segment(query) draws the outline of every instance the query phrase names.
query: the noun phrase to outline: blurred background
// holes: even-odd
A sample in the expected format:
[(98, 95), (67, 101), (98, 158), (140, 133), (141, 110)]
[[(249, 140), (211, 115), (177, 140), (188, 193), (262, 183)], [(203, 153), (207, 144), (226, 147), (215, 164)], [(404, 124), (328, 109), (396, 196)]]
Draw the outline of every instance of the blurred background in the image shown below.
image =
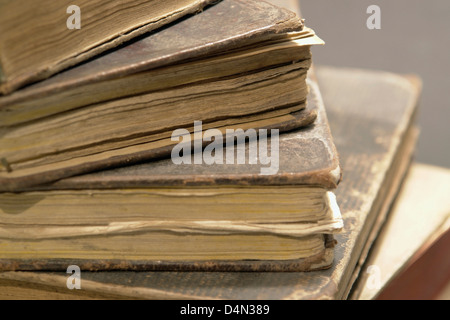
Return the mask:
[[(343, 67), (352, 67), (383, 70), (399, 73), (416, 73), (422, 78), (424, 85), (419, 122), (422, 129), (416, 159), (419, 162), (450, 168), (450, 109), (448, 99), (450, 91), (450, 0), (300, 0), (301, 11), (306, 20), (306, 25), (314, 30), (325, 41), (327, 45), (313, 48), (313, 59), (316, 64)], [(381, 30), (368, 30), (366, 22), (370, 15), (366, 13), (368, 7), (374, 4), (381, 7)]]

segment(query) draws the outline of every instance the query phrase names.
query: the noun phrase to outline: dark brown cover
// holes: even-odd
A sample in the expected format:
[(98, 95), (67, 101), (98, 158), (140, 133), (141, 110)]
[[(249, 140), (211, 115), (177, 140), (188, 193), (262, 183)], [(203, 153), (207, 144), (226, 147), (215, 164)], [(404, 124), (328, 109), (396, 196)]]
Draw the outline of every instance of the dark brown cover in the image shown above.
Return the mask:
[[(321, 187), (332, 190), (336, 188), (341, 178), (340, 172), (339, 158), (331, 135), (325, 110), (317, 83), (313, 77), (308, 82), (310, 89), (307, 111), (301, 111), (315, 116), (317, 122), (307, 127), (291, 131), (280, 135), (279, 146), (279, 170), (277, 174), (269, 175), (260, 175), (262, 164), (226, 165), (176, 165), (169, 159), (155, 161), (64, 179), (49, 185), (42, 185), (21, 191), (112, 189), (156, 187), (228, 186), (270, 186), (291, 185)], [(88, 271), (120, 270), (147, 271), (151, 270), (190, 271), (291, 272), (319, 270), (329, 268), (333, 262), (335, 241), (332, 235), (326, 235), (323, 250), (320, 254), (303, 259), (283, 261), (219, 261), (195, 262), (94, 260), (82, 261), (73, 261), (65, 259), (37, 260), (0, 260), (0, 270), (6, 271), (15, 270), (64, 270), (68, 265), (75, 264)], [(247, 142), (246, 149), (251, 146)], [(272, 141), (267, 141), (269, 147)]]
[[(286, 32), (302, 30), (303, 26), (302, 21), (292, 12), (278, 8), (264, 1), (248, 0), (225, 0), (209, 8), (202, 13), (184, 20), (161, 31), (101, 57), (6, 97), (0, 98), (0, 113), (10, 114), (14, 111), (8, 107), (21, 103), (81, 86), (88, 86), (93, 82), (104, 81), (134, 73), (204, 56), (209, 56), (271, 39), (286, 37)], [(165, 148), (112, 156), (108, 155), (108, 159), (81, 161), (52, 166), (46, 165), (43, 170), (33, 168), (32, 172), (16, 170), (11, 172), (11, 166), (6, 159), (1, 159), (0, 168), (3, 168), (0, 179), (0, 191), (19, 191), (27, 187), (38, 185), (85, 173), (113, 168), (121, 165), (167, 157), (172, 148)], [(290, 120), (276, 123), (273, 127), (285, 131), (307, 125), (314, 121), (314, 114), (307, 111), (291, 114)]]
[[(98, 82), (114, 79), (136, 73), (175, 64), (192, 59), (199, 59), (207, 57), (270, 40), (285, 38), (287, 32), (299, 31), (303, 29), (303, 22), (293, 13), (287, 10), (278, 8), (264, 1), (258, 0), (225, 0), (205, 9), (202, 13), (191, 16), (138, 39), (100, 57), (60, 73), (44, 81), (29, 86), (8, 96), (0, 96), (0, 126), (4, 117), (11, 116), (11, 112), (20, 112), (20, 104), (63, 92), (74, 88), (78, 88)], [(97, 103), (96, 96), (91, 96), (91, 103)], [(67, 108), (62, 104), (61, 108)], [(59, 111), (68, 111), (63, 109)]]
[[(186, 164), (174, 165), (171, 159), (165, 159), (107, 170), (60, 180), (52, 184), (33, 187), (27, 190), (99, 189), (161, 187), (166, 186), (174, 187), (181, 186), (207, 186), (228, 185), (232, 186), (271, 185), (300, 185), (321, 186), (328, 189), (335, 189), (340, 181), (341, 175), (338, 154), (331, 135), (325, 110), (316, 81), (310, 77), (309, 82), (310, 92), (308, 98), (307, 109), (294, 114), (297, 120), (302, 124), (311, 123), (311, 118), (316, 120), (312, 125), (299, 129), (290, 121), (277, 127), (286, 132), (279, 137), (279, 172), (272, 175), (261, 175), (261, 168), (268, 167), (259, 163), (255, 165), (246, 164), (238, 165), (220, 164), (208, 165), (192, 165)], [(251, 144), (246, 144), (247, 155)], [(271, 142), (270, 137), (267, 143), (270, 148)]]
[[(336, 192), (345, 224), (343, 233), (335, 237), (337, 241), (335, 263), (331, 269), (312, 273), (251, 273), (167, 272), (82, 272), (84, 291), (99, 295), (112, 294), (125, 298), (170, 299), (271, 299), (344, 299), (353, 281), (352, 275), (366, 245), (370, 246), (369, 233), (372, 228), (376, 229), (375, 220), (388, 210), (414, 151), (416, 136), (414, 128), (414, 119), (421, 89), (419, 79), (383, 72), (323, 67), (316, 70), (330, 121), (331, 128), (344, 172), (344, 178)], [(25, 284), (29, 286), (45, 285), (52, 290), (59, 288), (65, 289), (67, 275), (63, 273), (13, 273), (0, 274), (0, 278), (15, 280), (17, 284)], [(52, 288), (50, 282), (56, 283)]]
[[(169, 12), (163, 17), (154, 17), (150, 14), (146, 13), (148, 20), (145, 25), (137, 26), (133, 29), (123, 29), (120, 34), (108, 34), (106, 39), (100, 43), (88, 43), (86, 47), (80, 48), (81, 51), (74, 56), (66, 56), (64, 60), (58, 61), (55, 65), (45, 66), (41, 66), (31, 72), (25, 73), (23, 72), (14, 78), (9, 79), (9, 75), (2, 72), (1, 63), (0, 59), (0, 94), (8, 94), (28, 84), (45, 79), (67, 68), (83, 62), (91, 58), (139, 36), (147, 32), (153, 31), (179, 19), (186, 15), (200, 11), (207, 5), (221, 0), (193, 0), (188, 4), (183, 5), (180, 3), (178, 7), (172, 5)], [(31, 13), (25, 11), (30, 9), (25, 2), (22, 6), (25, 15)], [(41, 9), (41, 13), (36, 13), (41, 19), (45, 19), (49, 17), (41, 14), (46, 11)], [(7, 10), (7, 1), (5, 1), (4, 7), (0, 7), (1, 10)], [(17, 41), (22, 41), (33, 42), (33, 39), (20, 39)], [(74, 38), (74, 45), (78, 45), (77, 41), (81, 38)], [(61, 3), (62, 9), (66, 8), (64, 3)], [(81, 34), (77, 37), (83, 37), (83, 33), (81, 28)], [(65, 10), (60, 13), (64, 17)], [(46, 42), (43, 46), (49, 46)], [(2, 50), (8, 50), (8, 48), (2, 48)], [(39, 42), (36, 46), (41, 46)], [(95, 18), (103, 18), (97, 16)], [(93, 23), (93, 21), (88, 22)]]

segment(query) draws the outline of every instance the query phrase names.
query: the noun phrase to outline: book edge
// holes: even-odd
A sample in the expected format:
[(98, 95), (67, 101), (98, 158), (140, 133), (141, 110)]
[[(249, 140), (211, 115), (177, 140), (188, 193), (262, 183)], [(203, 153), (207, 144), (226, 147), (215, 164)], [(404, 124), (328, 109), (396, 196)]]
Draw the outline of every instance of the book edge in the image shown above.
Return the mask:
[(79, 64), (104, 52), (114, 48), (143, 34), (160, 28), (165, 25), (173, 22), (188, 14), (192, 14), (217, 1), (218, 0), (196, 0), (191, 4), (175, 13), (161, 20), (148, 23), (143, 26), (136, 28), (125, 34), (118, 35), (115, 39), (106, 42), (74, 56), (58, 62), (52, 66), (47, 66), (36, 70), (31, 74), (21, 74), (0, 84), (0, 94), (7, 95), (17, 91), (24, 86), (44, 80), (60, 72), (78, 64)]

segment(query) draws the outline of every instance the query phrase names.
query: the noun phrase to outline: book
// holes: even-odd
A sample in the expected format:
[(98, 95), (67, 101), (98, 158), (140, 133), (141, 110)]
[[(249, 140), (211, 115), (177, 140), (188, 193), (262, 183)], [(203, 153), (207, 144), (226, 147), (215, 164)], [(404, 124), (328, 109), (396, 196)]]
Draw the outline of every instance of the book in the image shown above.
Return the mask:
[(87, 60), (138, 36), (181, 18), (185, 15), (200, 10), (213, 1), (201, 0), (180, 0), (150, 1), (134, 0), (101, 2), (96, 0), (72, 1), (54, 1), (46, 0), (37, 2), (32, 0), (22, 0), (18, 1), (4, 0), (0, 2), (0, 24), (2, 32), (0, 36), (0, 94), (8, 94), (28, 84), (45, 79), (67, 68)]
[(436, 298), (439, 292), (449, 279), (450, 258), (445, 252), (448, 247), (450, 224), (450, 202), (446, 193), (450, 186), (450, 170), (420, 163), (415, 163), (411, 168), (390, 213), (361, 268), (358, 278), (350, 293), (350, 298), (354, 300), (395, 299), (419, 299), (424, 300)]
[[(346, 299), (359, 272), (357, 265), (366, 247), (371, 245), (371, 228), (378, 235), (381, 225), (374, 222), (385, 217), (394, 199), (413, 156), (418, 133), (415, 120), (421, 93), (420, 79), (413, 76), (406, 76), (381, 71), (317, 66), (316, 71), (334, 141), (339, 152), (340, 164), (344, 173), (342, 181), (335, 192), (344, 221), (343, 231), (336, 236), (335, 259), (331, 269), (307, 273), (299, 272), (111, 272), (82, 272), (83, 287), (72, 295), (88, 298), (108, 295), (121, 298), (142, 299), (254, 299), (258, 300), (301, 299), (307, 300), (326, 299)], [(24, 287), (28, 287), (33, 292), (59, 292), (70, 294), (66, 288), (67, 274), (58, 272), (5, 272), (0, 274), (6, 287), (15, 288), (11, 294)]]
[(190, 17), (96, 59), (0, 99), (0, 191), (14, 191), (97, 170), (168, 156), (176, 143), (172, 138), (173, 130), (185, 128), (193, 134), (195, 121), (202, 121), (204, 131), (213, 128), (224, 131), (238, 125), (241, 129), (272, 127), (284, 131), (310, 124), (315, 118), (303, 112), (300, 121), (297, 113), (305, 109), (307, 94), (306, 76), (311, 64), (310, 46), (324, 43), (293, 13), (262, 1), (224, 0), (208, 8), (201, 13)]
[[(251, 137), (249, 131), (242, 133), (235, 146), (234, 136), (231, 144), (217, 143), (214, 148), (221, 161), (193, 163), (198, 154), (191, 154), (187, 163), (175, 163), (173, 159), (164, 159), (60, 180), (50, 185), (37, 186), (18, 193), (0, 193), (0, 237), (2, 241), (0, 252), (0, 270), (65, 270), (71, 263), (90, 270), (271, 271), (308, 271), (329, 268), (333, 261), (335, 244), (332, 235), (342, 229), (342, 219), (333, 191), (341, 180), (339, 160), (329, 129), (325, 110), (314, 77), (308, 80), (309, 87), (308, 110), (318, 116), (313, 125), (278, 135)], [(270, 153), (270, 163), (257, 162), (251, 163), (252, 158), (264, 159), (261, 149)], [(270, 174), (260, 174), (266, 169), (273, 169)], [(246, 161), (238, 162), (241, 152)], [(229, 162), (231, 149), (233, 163)]]

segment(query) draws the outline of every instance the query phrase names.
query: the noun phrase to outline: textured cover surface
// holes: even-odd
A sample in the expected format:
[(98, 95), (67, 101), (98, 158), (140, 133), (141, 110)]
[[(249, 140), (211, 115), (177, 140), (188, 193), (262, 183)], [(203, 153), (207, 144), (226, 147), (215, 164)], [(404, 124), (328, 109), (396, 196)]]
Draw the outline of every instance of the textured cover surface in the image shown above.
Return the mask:
[[(148, 14), (149, 20), (142, 25), (137, 25), (130, 30), (129, 24), (120, 34), (107, 34), (105, 39), (99, 40), (98, 37), (93, 37), (92, 41), (96, 40), (98, 41), (90, 43), (84, 40), (90, 35), (83, 32), (83, 28), (78, 30), (78, 36), (73, 41), (78, 44), (78, 42), (84, 41), (84, 45), (76, 55), (68, 56), (52, 65), (42, 65), (38, 66), (33, 70), (28, 70), (25, 74), (20, 70), (16, 77), (9, 79), (7, 74), (2, 73), (0, 59), (0, 93), (7, 94), (27, 84), (48, 78), (58, 72), (72, 66), (85, 61), (93, 57), (147, 32), (153, 31), (186, 15), (194, 13), (217, 0), (193, 0), (183, 4), (179, 3), (176, 5), (171, 4), (170, 10), (164, 17), (153, 17)], [(67, 7), (72, 4), (69, 0), (64, 3), (60, 3), (62, 13), (54, 23), (56, 29), (65, 27), (64, 21), (68, 16), (64, 14)], [(44, 14), (44, 16), (49, 12), (39, 11), (43, 8), (38, 9), (31, 7), (29, 3), (24, 3), (24, 10), (23, 15)], [(2, 10), (8, 11), (8, 1), (4, 1)], [(66, 33), (66, 36), (73, 37), (73, 33)], [(34, 39), (22, 39), (32, 43)], [(133, 21), (128, 21), (132, 26)], [(83, 18), (83, 24), (87, 22)], [(6, 47), (1, 50), (8, 50)], [(44, 46), (49, 45), (44, 42)], [(39, 47), (42, 43), (37, 44)], [(16, 15), (21, 14), (15, 12)], [(92, 23), (95, 21), (88, 21)]]
[[(306, 114), (313, 114), (317, 119), (315, 123), (307, 127), (290, 131), (280, 136), (279, 173), (272, 175), (260, 175), (262, 165), (205, 165), (174, 165), (170, 159), (114, 169), (61, 180), (51, 185), (39, 186), (28, 190), (54, 190), (136, 188), (143, 188), (153, 186), (187, 187), (192, 186), (260, 186), (299, 185), (320, 186), (326, 189), (335, 189), (341, 179), (338, 155), (330, 131), (327, 117), (316, 79), (308, 79), (310, 90)], [(335, 242), (333, 236), (326, 236), (323, 253), (304, 259), (281, 261), (243, 261), (239, 262), (227, 261), (196, 262), (146, 261), (101, 261), (91, 260), (87, 261), (49, 260), (4, 260), (0, 259), (0, 270), (64, 270), (67, 265), (76, 264), (84, 270), (129, 270), (140, 271), (144, 270), (223, 271), (256, 271), (285, 272), (318, 270), (329, 268), (333, 262)], [(252, 145), (246, 144), (247, 150)]]
[[(440, 289), (440, 285), (446, 282), (450, 272), (450, 262), (449, 245), (439, 250), (433, 261), (427, 260), (423, 270), (417, 270), (413, 265), (418, 261), (424, 258), (425, 254), (436, 244), (441, 236), (450, 231), (450, 199), (447, 194), (450, 189), (450, 170), (429, 165), (415, 163), (409, 171), (395, 204), (389, 214), (388, 218), (370, 251), (367, 259), (361, 269), (362, 271), (351, 291), (351, 299), (358, 300), (387, 299), (393, 298), (404, 300), (417, 299), (422, 300), (435, 299), (433, 295)], [(380, 269), (379, 286), (371, 282), (371, 272), (370, 266), (376, 266)], [(414, 276), (416, 279), (407, 279)], [(405, 279), (410, 282), (403, 283)]]
[[(308, 273), (246, 273), (228, 272), (224, 273), (172, 272), (133, 272), (83, 273), (83, 279), (93, 293), (118, 293), (124, 297), (156, 298), (225, 299), (341, 299), (346, 297), (346, 289), (351, 286), (353, 272), (369, 237), (369, 231), (374, 225), (375, 217), (391, 203), (399, 180), (389, 177), (399, 177), (403, 175), (414, 149), (414, 134), (408, 141), (408, 134), (412, 126), (421, 88), (417, 80), (383, 72), (326, 68), (318, 68), (317, 73), (330, 121), (331, 128), (340, 156), (344, 177), (336, 193), (345, 223), (344, 233), (336, 236), (337, 241), (335, 263), (330, 270)], [(65, 274), (6, 273), (0, 276), (12, 278), (25, 282), (49, 284), (50, 280), (59, 281), (63, 287), (67, 278)], [(403, 164), (392, 170), (396, 161)]]
[[(141, 37), (117, 50), (111, 51), (104, 55), (58, 74), (46, 80), (27, 87), (19, 91), (7, 96), (0, 97), (0, 112), (11, 117), (11, 112), (20, 111), (21, 106), (24, 102), (53, 95), (71, 89), (86, 86), (96, 82), (105, 81), (153, 69), (175, 64), (192, 59), (199, 59), (223, 53), (235, 49), (253, 45), (262, 41), (286, 38), (286, 32), (301, 31), (304, 27), (302, 21), (290, 11), (278, 8), (264, 1), (256, 0), (224, 0), (207, 8), (200, 14), (194, 15), (170, 25), (148, 35)], [(0, 124), (8, 124), (4, 122), (0, 118)], [(63, 104), (60, 108), (67, 108)]]
[[(317, 120), (313, 124), (301, 129), (292, 130), (297, 127), (290, 121), (285, 124), (286, 133), (280, 135), (279, 148), (279, 170), (277, 174), (271, 175), (261, 175), (261, 169), (269, 166), (258, 163), (254, 165), (247, 164), (237, 165), (220, 164), (209, 165), (205, 164), (199, 165), (174, 165), (171, 159), (147, 162), (133, 166), (120, 167), (116, 169), (101, 171), (85, 175), (64, 179), (49, 185), (36, 187), (31, 190), (82, 189), (94, 189), (133, 188), (155, 186), (204, 186), (229, 185), (236, 186), (259, 185), (302, 185), (321, 186), (328, 189), (336, 188), (341, 178), (338, 154), (333, 141), (329, 127), (326, 113), (316, 81), (311, 78), (308, 82), (310, 87), (310, 92), (308, 98), (307, 109), (296, 114), (297, 120), (304, 124), (310, 123), (311, 116)], [(246, 144), (247, 154), (249, 149), (255, 141)], [(269, 138), (267, 143), (270, 151), (271, 139)]]
[[(180, 62), (195, 57), (209, 56), (244, 46), (249, 46), (258, 42), (286, 37), (286, 31), (300, 31), (303, 27), (302, 21), (291, 12), (277, 8), (263, 1), (225, 0), (207, 9), (201, 14), (189, 18), (149, 37), (141, 39), (128, 46), (58, 75), (48, 80), (6, 97), (0, 99), (0, 110), (10, 115), (15, 112), (10, 104), (15, 104), (20, 109), (21, 103), (29, 102), (36, 98), (91, 84), (95, 82), (121, 77), (138, 72)], [(124, 164), (136, 163), (141, 161), (166, 157), (173, 147), (157, 147), (141, 144), (103, 152), (83, 158), (79, 157), (41, 166), (15, 170), (4, 158), (1, 163), (0, 191), (18, 191), (25, 187), (37, 185), (76, 175), (115, 167)], [(314, 121), (315, 115), (308, 111), (304, 111), (283, 117), (273, 119), (271, 128), (279, 128), (281, 132), (307, 125)], [(209, 32), (212, 28), (216, 32)]]

